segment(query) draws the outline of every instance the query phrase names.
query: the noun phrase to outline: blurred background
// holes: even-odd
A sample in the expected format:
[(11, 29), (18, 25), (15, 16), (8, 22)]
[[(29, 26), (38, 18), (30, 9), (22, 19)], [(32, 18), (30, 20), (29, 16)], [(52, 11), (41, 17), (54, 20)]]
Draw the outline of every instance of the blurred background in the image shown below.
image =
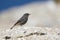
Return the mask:
[(48, 0), (0, 0), (0, 11), (5, 10), (9, 8), (17, 6), (21, 6), (32, 2), (38, 2), (36, 1), (40, 2), (38, 1), (42, 2), (44, 1), (44, 2)]
[[(49, 0), (0, 0), (0, 30), (4, 30), (9, 28), (13, 26), (15, 24), (13, 23), (17, 23), (16, 22), (20, 17), (21, 19), (21, 15), (22, 17), (24, 13), (28, 13), (32, 15), (29, 16), (29, 20), (28, 21), (24, 26), (28, 26), (33, 27), (31, 26), (36, 27), (54, 27), (56, 25), (60, 24), (60, 13), (59, 9), (60, 11), (60, 6), (55, 2), (57, 1)], [(57, 4), (57, 5), (56, 6), (56, 4)]]

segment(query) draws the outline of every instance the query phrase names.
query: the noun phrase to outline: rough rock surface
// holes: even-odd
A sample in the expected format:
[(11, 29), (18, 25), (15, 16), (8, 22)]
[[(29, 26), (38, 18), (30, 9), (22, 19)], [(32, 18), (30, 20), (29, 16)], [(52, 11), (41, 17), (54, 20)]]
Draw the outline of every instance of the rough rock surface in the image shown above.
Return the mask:
[[(24, 27), (26, 26), (22, 27), (14, 28), (13, 30), (9, 30), (9, 29), (1, 32), (0, 35), (0, 40), (4, 40), (4, 37), (7, 36), (11, 36), (11, 39), (8, 40), (60, 40), (60, 35), (57, 34), (60, 33), (60, 29), (56, 28), (52, 28), (44, 27)], [(41, 33), (45, 33), (45, 35), (41, 35)]]

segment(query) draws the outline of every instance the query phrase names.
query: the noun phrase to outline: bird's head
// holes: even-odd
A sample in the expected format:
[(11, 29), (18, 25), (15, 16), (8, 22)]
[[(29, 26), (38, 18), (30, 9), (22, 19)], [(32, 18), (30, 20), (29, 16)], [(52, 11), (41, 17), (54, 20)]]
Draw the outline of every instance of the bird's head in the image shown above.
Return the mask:
[(28, 13), (23, 14), (29, 16), (31, 14)]

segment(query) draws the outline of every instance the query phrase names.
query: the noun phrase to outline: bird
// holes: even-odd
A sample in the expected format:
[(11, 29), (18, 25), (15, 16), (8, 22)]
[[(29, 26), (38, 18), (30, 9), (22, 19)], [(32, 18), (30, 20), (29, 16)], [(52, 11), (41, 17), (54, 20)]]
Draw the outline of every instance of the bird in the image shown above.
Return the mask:
[(30, 14), (29, 13), (25, 13), (14, 25), (9, 29), (12, 29), (17, 25), (23, 26), (25, 23), (26, 25), (26, 23), (28, 20), (28, 18)]
[(6, 36), (5, 37), (6, 40), (11, 38), (12, 37)]

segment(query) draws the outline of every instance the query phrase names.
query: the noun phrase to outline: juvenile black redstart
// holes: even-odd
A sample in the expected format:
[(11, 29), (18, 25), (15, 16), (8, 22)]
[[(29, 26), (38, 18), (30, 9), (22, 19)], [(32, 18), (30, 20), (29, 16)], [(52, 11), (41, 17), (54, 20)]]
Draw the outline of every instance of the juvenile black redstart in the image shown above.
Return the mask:
[(14, 25), (9, 29), (13, 29), (13, 27), (17, 25), (21, 25), (21, 26), (25, 24), (28, 20), (28, 16), (31, 15), (29, 13), (25, 13)]

